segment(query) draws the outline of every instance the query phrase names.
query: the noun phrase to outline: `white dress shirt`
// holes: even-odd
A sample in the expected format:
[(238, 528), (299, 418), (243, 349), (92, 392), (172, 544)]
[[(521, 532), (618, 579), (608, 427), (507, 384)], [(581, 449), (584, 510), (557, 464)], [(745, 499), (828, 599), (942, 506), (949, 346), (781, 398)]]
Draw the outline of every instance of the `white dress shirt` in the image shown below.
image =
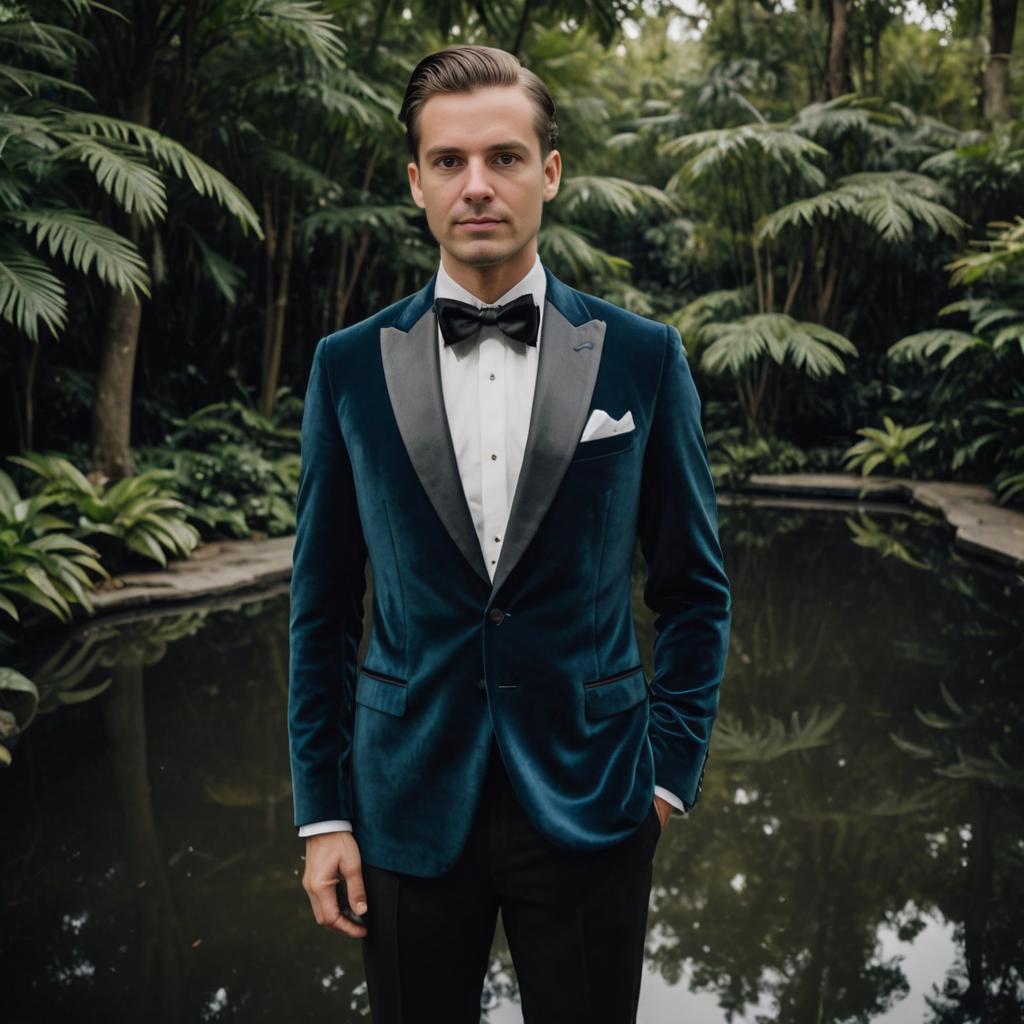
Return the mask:
[[(453, 298), (479, 307), (504, 304), (526, 293), (532, 293), (541, 314), (536, 347), (505, 337), (495, 325), (484, 325), (477, 342), (446, 346), (439, 327), (437, 331), (443, 398), (460, 477), (489, 575), (493, 579), (523, 459), (533, 403), (546, 292), (546, 275), (538, 255), (528, 273), (493, 303), (486, 303), (454, 281), (440, 262), (435, 285), (435, 298)], [(300, 826), (300, 838), (330, 831), (352, 830), (352, 823), (346, 820), (329, 820)], [(686, 813), (680, 798), (656, 784), (655, 791), (681, 813)]]

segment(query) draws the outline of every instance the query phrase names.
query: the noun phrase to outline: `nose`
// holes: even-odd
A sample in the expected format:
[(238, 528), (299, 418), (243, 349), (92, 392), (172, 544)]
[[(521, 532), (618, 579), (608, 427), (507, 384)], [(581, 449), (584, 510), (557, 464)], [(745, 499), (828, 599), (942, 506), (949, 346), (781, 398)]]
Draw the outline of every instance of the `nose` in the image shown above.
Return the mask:
[(464, 199), (469, 203), (477, 203), (493, 197), (493, 188), (488, 167), (486, 161), (482, 159), (470, 159), (464, 184), (463, 193)]

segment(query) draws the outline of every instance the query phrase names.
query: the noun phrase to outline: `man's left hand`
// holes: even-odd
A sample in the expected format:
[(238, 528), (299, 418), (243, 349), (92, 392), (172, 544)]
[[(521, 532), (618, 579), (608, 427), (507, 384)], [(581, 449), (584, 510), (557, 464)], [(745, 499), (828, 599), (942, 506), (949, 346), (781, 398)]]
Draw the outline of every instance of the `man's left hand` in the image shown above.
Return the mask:
[(666, 822), (672, 811), (672, 805), (667, 801), (658, 795), (654, 795), (654, 800), (655, 808), (658, 814), (662, 831)]

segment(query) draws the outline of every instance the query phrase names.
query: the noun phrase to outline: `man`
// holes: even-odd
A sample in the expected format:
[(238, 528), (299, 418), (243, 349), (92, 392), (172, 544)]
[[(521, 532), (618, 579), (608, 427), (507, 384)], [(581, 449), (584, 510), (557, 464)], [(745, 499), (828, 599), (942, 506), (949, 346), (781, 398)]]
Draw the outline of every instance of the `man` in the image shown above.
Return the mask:
[[(375, 1024), (478, 1024), (483, 981), (500, 908), (527, 1024), (635, 1021), (640, 986), (653, 854), (668, 813), (692, 808), (701, 786), (728, 643), (730, 595), (717, 535), (717, 512), (695, 389), (677, 331), (562, 284), (536, 257), (543, 203), (557, 195), (561, 172), (554, 107), (545, 85), (504, 50), (462, 45), (429, 55), (413, 71), (400, 116), (408, 129), (410, 189), (441, 249), (439, 270), (423, 288), (363, 321), (319, 340), (306, 394), (292, 589), (289, 729), (296, 826), (306, 839), (305, 885), (317, 923), (360, 939)], [(638, 537), (648, 567), (644, 600), (657, 614), (653, 677), (643, 672), (631, 611), (631, 567)], [(372, 629), (363, 666), (357, 668), (367, 555), (374, 575)]]

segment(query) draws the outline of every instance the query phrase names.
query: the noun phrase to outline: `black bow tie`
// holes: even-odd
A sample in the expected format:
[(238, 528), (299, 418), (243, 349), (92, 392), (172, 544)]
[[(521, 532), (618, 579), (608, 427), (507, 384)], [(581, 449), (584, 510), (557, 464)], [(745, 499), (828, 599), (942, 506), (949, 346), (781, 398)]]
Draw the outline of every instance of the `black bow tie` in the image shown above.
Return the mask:
[(482, 328), (486, 325), (495, 325), (504, 335), (532, 346), (536, 346), (539, 321), (539, 310), (531, 293), (525, 293), (503, 305), (479, 308), (474, 305), (450, 298), (439, 298), (435, 300), (434, 307), (446, 346), (469, 340), (476, 341)]

